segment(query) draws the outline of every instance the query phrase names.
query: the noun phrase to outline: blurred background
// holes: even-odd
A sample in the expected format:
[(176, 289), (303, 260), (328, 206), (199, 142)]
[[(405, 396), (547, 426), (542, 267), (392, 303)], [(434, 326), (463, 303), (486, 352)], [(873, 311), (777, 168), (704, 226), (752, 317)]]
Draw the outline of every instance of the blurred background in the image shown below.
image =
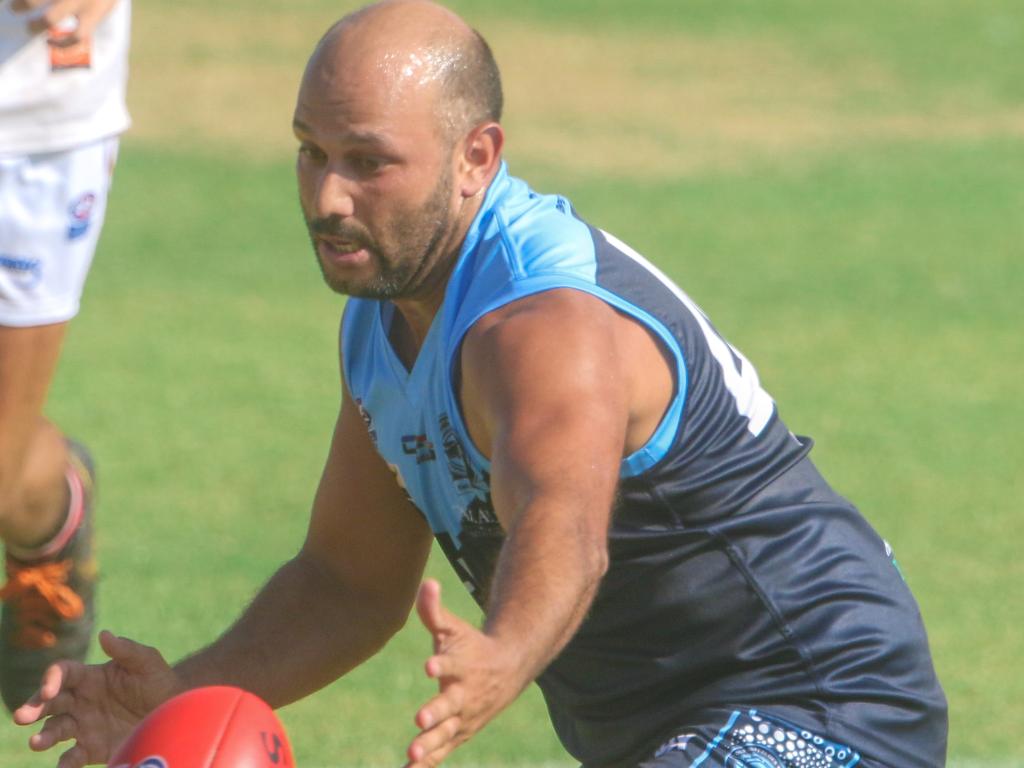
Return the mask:
[[(828, 4), (804, 0), (563, 0), (559, 2), (455, 0), (449, 4), (489, 38), (505, 77), (509, 168), (541, 191), (567, 194), (582, 216), (630, 243), (679, 282), (755, 365), (791, 429), (816, 438), (815, 461), (891, 543), (922, 609), (951, 709), (950, 765), (960, 768), (1024, 767), (1021, 562), (1024, 282), (1024, 10), (1019, 0), (866, 0)], [(130, 102), (135, 123), (122, 145), (107, 221), (79, 318), (73, 323), (48, 413), (94, 448), (100, 471), (101, 626), (160, 647), (171, 660), (216, 637), (255, 590), (299, 546), (338, 404), (337, 326), (343, 301), (322, 286), (296, 202), (291, 111), (305, 59), (328, 24), (358, 4), (317, 0), (135, 0)], [(301, 768), (400, 766), (414, 711), (434, 690), (421, 672), (430, 639), (414, 619), (380, 656), (344, 680), (282, 712)], [(452, 766), (572, 766), (553, 737), (541, 699), (534, 689), (450, 760)], [(51, 766), (57, 757), (31, 755), (25, 746), (28, 729), (0, 728), (0, 766)], [(430, 566), (463, 616), (480, 616), (437, 556)]]

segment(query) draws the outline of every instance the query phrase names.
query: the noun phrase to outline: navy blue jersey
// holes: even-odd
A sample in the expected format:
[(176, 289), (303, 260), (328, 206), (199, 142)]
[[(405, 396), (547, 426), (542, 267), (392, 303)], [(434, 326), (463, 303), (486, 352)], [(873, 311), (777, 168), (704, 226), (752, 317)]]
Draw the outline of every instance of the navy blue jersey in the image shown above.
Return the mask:
[(789, 432), (749, 362), (721, 337), (693, 301), (645, 259), (616, 238), (583, 222), (563, 197), (536, 194), (502, 167), (467, 235), (443, 300), (411, 372), (401, 364), (388, 339), (395, 308), (390, 302), (351, 299), (346, 306), (342, 332), (343, 372), (378, 450), (429, 524), (460, 577), (484, 608), (503, 533), (490, 499), (489, 463), (469, 437), (457, 403), (458, 353), (465, 334), (484, 314), (530, 294), (565, 287), (595, 295), (650, 329), (674, 362), (675, 394), (648, 444), (623, 459), (609, 540), (610, 565), (591, 610), (574, 638), (538, 680), (560, 739), (570, 753), (587, 765), (630, 764), (705, 709), (738, 707), (762, 709), (857, 748), (867, 764), (922, 768), (944, 763), (946, 722), (944, 697), (935, 676), (918, 608), (887, 553), (885, 544), (851, 505), (832, 491), (807, 458), (810, 442)]

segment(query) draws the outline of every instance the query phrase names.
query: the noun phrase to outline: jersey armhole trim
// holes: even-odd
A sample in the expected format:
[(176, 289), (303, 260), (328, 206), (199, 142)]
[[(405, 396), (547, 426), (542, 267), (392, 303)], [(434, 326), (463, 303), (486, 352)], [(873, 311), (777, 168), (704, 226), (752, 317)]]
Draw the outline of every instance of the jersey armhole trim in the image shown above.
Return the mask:
[(676, 363), (675, 378), (675, 393), (653, 434), (641, 448), (621, 460), (620, 467), (620, 478), (634, 477), (649, 469), (664, 458), (682, 427), (688, 386), (688, 374), (684, 356), (677, 340), (659, 320), (621, 298), (594, 284), (565, 273), (534, 274), (528, 279), (514, 282), (516, 291), (503, 295), (483, 306), (470, 318), (454, 330), (445, 362), (446, 388), (453, 423), (465, 442), (465, 447), (482, 466), (490, 470), (490, 461), (478, 448), (468, 433), (454, 387), (458, 358), (464, 337), (481, 317), (514, 301), (549, 290), (569, 288), (595, 296), (619, 311), (636, 320), (652, 331), (671, 353)]

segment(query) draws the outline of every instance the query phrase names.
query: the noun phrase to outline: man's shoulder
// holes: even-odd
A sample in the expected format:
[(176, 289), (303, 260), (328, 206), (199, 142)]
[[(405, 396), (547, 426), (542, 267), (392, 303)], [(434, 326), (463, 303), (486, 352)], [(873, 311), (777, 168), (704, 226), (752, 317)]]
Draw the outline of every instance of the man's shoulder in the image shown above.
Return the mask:
[(594, 242), (591, 228), (576, 213), (568, 199), (561, 195), (536, 192), (519, 179), (509, 176), (509, 186), (490, 208), (488, 220), (482, 230), (475, 250), (478, 267), (482, 268), (494, 261), (502, 261), (519, 279), (535, 273), (567, 269), (571, 271), (584, 264), (592, 263), (594, 258)]

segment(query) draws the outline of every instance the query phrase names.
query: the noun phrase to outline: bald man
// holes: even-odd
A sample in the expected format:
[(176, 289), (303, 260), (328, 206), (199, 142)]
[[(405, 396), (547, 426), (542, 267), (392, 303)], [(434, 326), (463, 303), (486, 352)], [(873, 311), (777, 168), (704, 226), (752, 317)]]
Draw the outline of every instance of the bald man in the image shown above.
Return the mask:
[[(156, 650), (104, 632), (100, 642), (112, 660), (99, 667), (64, 662), (49, 669), (37, 696), (15, 715), (20, 724), (49, 718), (29, 744), (38, 751), (75, 738), (62, 768), (105, 760), (136, 721), (181, 689), (208, 684), (238, 684), (278, 707), (314, 692), (370, 657), (403, 625), (414, 605), (435, 646), (424, 667), (439, 689), (414, 715), (419, 731), (407, 749), (408, 766), (436, 766), (537, 680), (565, 748), (585, 766), (868, 766), (933, 767), (944, 763), (947, 715), (917, 608), (884, 543), (851, 505), (833, 492), (808, 459), (810, 443), (788, 431), (750, 363), (721, 337), (688, 296), (627, 245), (582, 221), (563, 197), (535, 194), (502, 163), (501, 79), (485, 41), (448, 10), (420, 0), (376, 4), (344, 18), (323, 37), (307, 65), (294, 114), (300, 199), (318, 264), (330, 288), (348, 296), (341, 328), (342, 403), (303, 547), (269, 581), (232, 627), (213, 643), (170, 668)], [(437, 582), (421, 579), (433, 537), (485, 612), (479, 629), (445, 609)]]

